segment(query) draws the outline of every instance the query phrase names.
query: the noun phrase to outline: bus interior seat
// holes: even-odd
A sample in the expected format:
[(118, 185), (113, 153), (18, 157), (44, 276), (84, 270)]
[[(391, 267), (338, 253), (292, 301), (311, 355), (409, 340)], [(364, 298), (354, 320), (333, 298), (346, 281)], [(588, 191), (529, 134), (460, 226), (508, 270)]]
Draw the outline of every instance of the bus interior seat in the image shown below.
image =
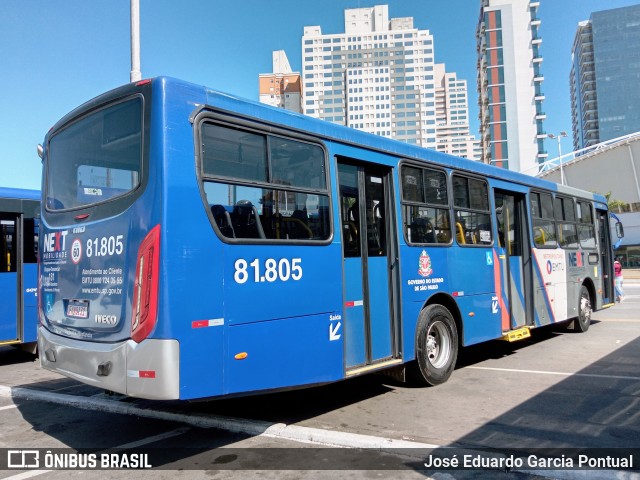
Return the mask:
[(437, 243), (446, 244), (450, 243), (451, 239), (451, 235), (449, 230), (448, 229), (446, 230), (441, 230), (441, 231), (437, 233), (436, 237)]
[(225, 237), (232, 238), (236, 238), (234, 229), (232, 223), (231, 217), (228, 212), (223, 205), (217, 204), (211, 206), (211, 212), (218, 227), (220, 231)]
[(278, 212), (273, 212), (271, 208), (263, 208), (263, 213), (260, 217), (260, 221), (266, 238), (271, 239), (280, 239), (282, 227), (281, 223), (282, 215)]
[(237, 238), (266, 238), (264, 233), (256, 207), (249, 200), (240, 200), (235, 205), (231, 214), (231, 219), (234, 231), (235, 231)]
[(435, 233), (435, 231), (431, 222), (428, 218), (419, 217), (415, 217), (411, 224), (412, 239), (411, 240), (416, 243), (437, 243), (437, 239)]
[(357, 199), (349, 209), (348, 212), (348, 221), (352, 221), (355, 225), (359, 226), (359, 205)]
[(290, 239), (308, 239), (313, 237), (313, 233), (309, 226), (309, 218), (304, 210), (297, 209), (293, 211), (292, 215), (289, 217), (283, 217), (283, 219), (287, 225), (287, 234)]

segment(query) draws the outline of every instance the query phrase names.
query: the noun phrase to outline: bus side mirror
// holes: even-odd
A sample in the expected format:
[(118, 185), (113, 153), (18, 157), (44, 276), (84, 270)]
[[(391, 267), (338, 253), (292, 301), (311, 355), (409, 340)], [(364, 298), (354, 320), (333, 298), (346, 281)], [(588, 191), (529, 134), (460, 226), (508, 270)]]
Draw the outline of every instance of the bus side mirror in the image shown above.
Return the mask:
[(42, 145), (40, 144), (37, 145), (37, 151), (38, 155), (42, 160), (44, 155), (44, 150)]
[(624, 236), (624, 229), (622, 223), (618, 221), (615, 225), (616, 233), (618, 238), (623, 238)]

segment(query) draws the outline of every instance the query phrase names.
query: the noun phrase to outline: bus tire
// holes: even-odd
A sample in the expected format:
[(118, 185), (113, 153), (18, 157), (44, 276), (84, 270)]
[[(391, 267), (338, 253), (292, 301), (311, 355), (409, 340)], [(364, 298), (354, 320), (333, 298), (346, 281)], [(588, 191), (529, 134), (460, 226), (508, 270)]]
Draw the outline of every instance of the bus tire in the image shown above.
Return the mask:
[(419, 316), (416, 331), (416, 360), (412, 365), (411, 377), (417, 384), (433, 386), (446, 382), (453, 372), (456, 363), (458, 350), (458, 334), (456, 324), (449, 310), (442, 305), (434, 304), (423, 309)]
[(572, 323), (572, 330), (579, 333), (586, 332), (589, 328), (591, 319), (592, 309), (589, 292), (586, 286), (582, 285), (580, 291), (578, 310), (578, 315)]

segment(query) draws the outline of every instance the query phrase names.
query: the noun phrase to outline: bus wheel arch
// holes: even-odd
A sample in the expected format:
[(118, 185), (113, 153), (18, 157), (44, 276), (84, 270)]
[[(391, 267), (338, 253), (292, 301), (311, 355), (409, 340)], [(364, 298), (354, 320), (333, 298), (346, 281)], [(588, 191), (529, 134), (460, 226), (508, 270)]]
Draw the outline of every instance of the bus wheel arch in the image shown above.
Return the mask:
[(433, 386), (446, 382), (451, 375), (455, 367), (459, 346), (459, 312), (454, 301), (444, 295), (437, 299), (431, 299), (421, 311), (416, 325), (415, 342), (415, 348), (416, 360), (410, 364), (409, 373), (412, 380), (417, 384)]
[(424, 309), (431, 305), (441, 305), (447, 309), (453, 317), (458, 334), (459, 345), (463, 345), (463, 329), (462, 316), (458, 306), (454, 298), (444, 292), (431, 296), (422, 308)]

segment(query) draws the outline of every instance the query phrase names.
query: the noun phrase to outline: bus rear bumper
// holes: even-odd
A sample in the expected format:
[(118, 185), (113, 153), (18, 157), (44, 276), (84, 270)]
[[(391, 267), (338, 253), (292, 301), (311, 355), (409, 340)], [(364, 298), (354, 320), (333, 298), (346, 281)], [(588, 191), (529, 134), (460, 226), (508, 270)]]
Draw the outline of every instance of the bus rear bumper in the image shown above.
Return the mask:
[(42, 367), (96, 387), (134, 397), (159, 400), (168, 400), (179, 399), (179, 344), (177, 340), (169, 340), (147, 339), (138, 344), (132, 340), (107, 344), (72, 339), (56, 335), (40, 325), (38, 333), (38, 347)]

